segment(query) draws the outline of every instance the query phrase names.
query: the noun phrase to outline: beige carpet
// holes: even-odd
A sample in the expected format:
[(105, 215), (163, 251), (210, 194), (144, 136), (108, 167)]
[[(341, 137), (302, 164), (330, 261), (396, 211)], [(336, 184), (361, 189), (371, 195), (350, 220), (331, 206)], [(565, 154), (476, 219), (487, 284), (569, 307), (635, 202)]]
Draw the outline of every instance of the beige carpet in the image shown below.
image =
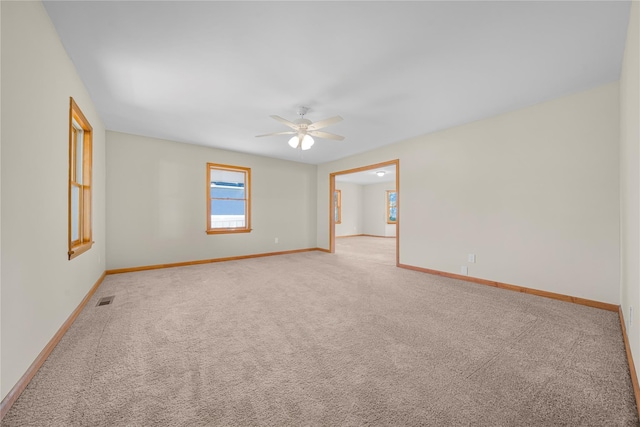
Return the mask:
[[(539, 297), (399, 269), (377, 257), (385, 251), (393, 256), (394, 239), (339, 238), (337, 255), (314, 252), (109, 276), (3, 421), (3, 426), (253, 426), (356, 426), (360, 425), (507, 426), (637, 426), (638, 421), (617, 314)], [(99, 297), (116, 295), (112, 305), (95, 307)], [(367, 251), (357, 253), (358, 239)]]
[(362, 260), (392, 266), (396, 266), (396, 238), (380, 238), (365, 236), (358, 236), (356, 237), (345, 237), (336, 239), (336, 254), (346, 256), (352, 261)]

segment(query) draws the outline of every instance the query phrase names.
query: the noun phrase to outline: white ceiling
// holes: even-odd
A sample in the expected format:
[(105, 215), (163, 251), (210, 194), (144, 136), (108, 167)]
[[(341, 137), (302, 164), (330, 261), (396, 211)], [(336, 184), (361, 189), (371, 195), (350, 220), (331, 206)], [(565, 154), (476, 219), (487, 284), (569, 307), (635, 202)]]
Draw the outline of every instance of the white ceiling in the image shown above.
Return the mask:
[[(327, 162), (426, 133), (462, 124), (617, 80), (620, 74), (630, 2), (609, 1), (529, 2), (520, 1), (464, 2), (411, 2), (389, 1), (324, 2), (116, 1), (45, 1), (45, 6), (107, 129), (315, 164)], [(256, 139), (255, 135), (288, 130), (268, 115), (295, 119), (298, 105), (311, 107), (306, 118), (315, 121), (340, 114), (345, 120), (324, 130), (346, 136), (344, 141), (318, 140), (311, 150), (302, 152), (288, 147), (286, 135)]]

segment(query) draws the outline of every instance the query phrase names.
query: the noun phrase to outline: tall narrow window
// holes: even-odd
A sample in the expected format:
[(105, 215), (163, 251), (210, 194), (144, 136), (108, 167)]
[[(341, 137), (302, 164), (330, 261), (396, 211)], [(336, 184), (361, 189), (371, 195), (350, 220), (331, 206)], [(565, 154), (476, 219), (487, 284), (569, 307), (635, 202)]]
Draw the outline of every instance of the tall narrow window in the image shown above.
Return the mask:
[(92, 218), (91, 214), (92, 200), (92, 127), (72, 97), (70, 103), (69, 126), (69, 198), (68, 203), (69, 215), (68, 224), (69, 228), (68, 235), (68, 257), (71, 259), (90, 249), (92, 245)]
[(250, 183), (251, 169), (249, 168), (208, 163), (207, 168), (207, 234), (250, 232)]
[(334, 218), (335, 224), (340, 224), (341, 222), (341, 190), (335, 190), (334, 193)]
[(397, 222), (397, 192), (394, 190), (386, 190), (386, 201), (387, 223), (392, 224)]

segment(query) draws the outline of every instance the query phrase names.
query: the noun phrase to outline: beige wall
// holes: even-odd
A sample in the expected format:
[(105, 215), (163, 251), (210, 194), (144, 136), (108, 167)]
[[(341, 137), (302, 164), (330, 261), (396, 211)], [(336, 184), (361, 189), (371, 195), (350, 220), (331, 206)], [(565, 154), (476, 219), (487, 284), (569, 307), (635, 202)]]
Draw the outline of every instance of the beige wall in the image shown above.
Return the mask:
[[(640, 242), (640, 82), (640, 3), (636, 1), (632, 3), (624, 58), (620, 82), (620, 160), (621, 206), (621, 303), (628, 331), (628, 335), (637, 372), (640, 377), (640, 312)], [(630, 306), (634, 311), (632, 324), (630, 320)]]
[(391, 224), (387, 224), (386, 211), (386, 190), (395, 190), (395, 181), (376, 184), (371, 184), (363, 186), (364, 200), (364, 229), (363, 233), (376, 236), (395, 236), (395, 225)]
[[(2, 59), (1, 82), (2, 123), (1, 134), (2, 163), (1, 168), (2, 219), (1, 230), (1, 334), (2, 338), (1, 361), (1, 396), (5, 397), (99, 278), (105, 267), (105, 160), (104, 127), (85, 89), (63, 47), (41, 2), (3, 2), (1, 6), (1, 55)], [(70, 96), (75, 99), (94, 129), (93, 172), (93, 236), (95, 243), (91, 250), (70, 261), (67, 256), (69, 103)]]
[(458, 274), (469, 253), (477, 254), (477, 264), (469, 264), (469, 275), (492, 280), (616, 304), (620, 301), (619, 282), (619, 112), (618, 83), (604, 86), (491, 118), (394, 144), (369, 152), (318, 166), (318, 246), (328, 248), (327, 199), (330, 173), (396, 159), (400, 159), (400, 263)]
[(341, 190), (342, 206), (341, 219), (341, 223), (335, 225), (335, 236), (344, 236), (360, 234), (364, 233), (363, 228), (363, 186), (358, 184), (342, 182), (336, 181), (335, 185), (337, 189)]
[[(107, 269), (113, 269), (290, 250), (316, 247), (316, 166), (121, 133), (107, 131), (107, 226), (109, 233), (107, 244)], [(252, 233), (206, 235), (206, 166), (207, 162), (250, 167), (252, 184), (251, 217)]]

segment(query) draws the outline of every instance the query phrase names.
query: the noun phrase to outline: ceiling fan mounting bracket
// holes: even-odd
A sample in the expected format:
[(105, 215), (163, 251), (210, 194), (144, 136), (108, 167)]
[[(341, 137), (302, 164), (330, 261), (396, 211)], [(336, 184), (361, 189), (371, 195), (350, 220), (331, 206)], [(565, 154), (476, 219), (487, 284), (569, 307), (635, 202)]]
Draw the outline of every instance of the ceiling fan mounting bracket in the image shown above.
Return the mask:
[(301, 118), (305, 115), (306, 115), (309, 110), (309, 107), (301, 106), (298, 109), (298, 114), (299, 116), (300, 114)]

